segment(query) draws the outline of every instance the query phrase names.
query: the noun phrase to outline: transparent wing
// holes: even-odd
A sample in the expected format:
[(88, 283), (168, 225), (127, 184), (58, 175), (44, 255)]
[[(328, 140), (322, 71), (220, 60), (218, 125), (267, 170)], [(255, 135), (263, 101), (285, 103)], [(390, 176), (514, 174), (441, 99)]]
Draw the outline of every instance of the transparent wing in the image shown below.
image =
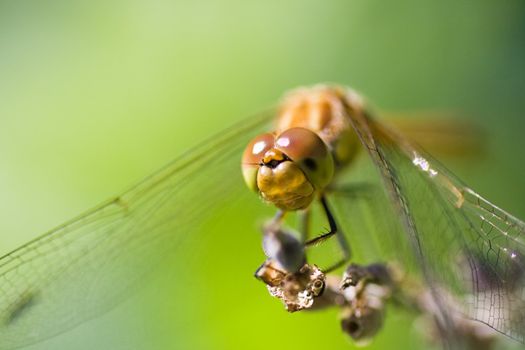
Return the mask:
[[(352, 124), (379, 172), (406, 236), (397, 238), (401, 243), (404, 239), (413, 252), (412, 256), (442, 313), (440, 317), (444, 329), (452, 324), (450, 317), (458, 314), (482, 322), (513, 339), (525, 343), (525, 224), (481, 197), (465, 185), (435, 160), (402, 137), (366, 115), (353, 117)], [(454, 329), (446, 329), (446, 336), (455, 337)], [(449, 293), (453, 294), (454, 300), (447, 300)], [(448, 293), (440, 293), (445, 287)]]
[(235, 196), (243, 182), (240, 172), (240, 155), (248, 141), (267, 126), (271, 116), (269, 112), (244, 121), (208, 140), (119, 196), (43, 235), (0, 258), (0, 349), (7, 349), (29, 344), (62, 332), (109, 309), (120, 301), (130, 289), (158, 264), (162, 257), (180, 245), (182, 239), (194, 233), (213, 207)]

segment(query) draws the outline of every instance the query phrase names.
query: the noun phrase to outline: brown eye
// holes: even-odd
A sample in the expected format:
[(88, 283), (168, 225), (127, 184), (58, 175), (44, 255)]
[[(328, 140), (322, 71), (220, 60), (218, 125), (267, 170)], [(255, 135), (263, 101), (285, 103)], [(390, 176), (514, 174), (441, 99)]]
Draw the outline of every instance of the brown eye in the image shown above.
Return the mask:
[(257, 192), (258, 191), (257, 182), (257, 175), (260, 163), (261, 163), (264, 156), (267, 151), (274, 146), (274, 142), (275, 138), (273, 134), (267, 133), (258, 136), (251, 141), (245, 149), (242, 158), (242, 171), (245, 182), (250, 189)]
[(321, 157), (325, 157), (328, 152), (327, 146), (325, 144), (317, 134), (310, 130), (305, 128), (291, 128), (279, 135), (275, 142), (277, 148), (287, 155), (288, 157), (297, 162), (302, 161), (308, 158), (312, 160)]
[(265, 133), (254, 138), (247, 146), (244, 151), (242, 158), (242, 165), (253, 165), (253, 164), (257, 165), (261, 163), (264, 155), (268, 150), (274, 146), (275, 139), (274, 135), (269, 133)]
[(315, 133), (309, 129), (296, 127), (287, 130), (278, 136), (275, 142), (275, 147), (281, 151), (293, 161), (298, 164), (309, 180), (317, 189), (322, 189), (331, 181), (334, 169), (333, 158), (327, 146), (321, 138)]

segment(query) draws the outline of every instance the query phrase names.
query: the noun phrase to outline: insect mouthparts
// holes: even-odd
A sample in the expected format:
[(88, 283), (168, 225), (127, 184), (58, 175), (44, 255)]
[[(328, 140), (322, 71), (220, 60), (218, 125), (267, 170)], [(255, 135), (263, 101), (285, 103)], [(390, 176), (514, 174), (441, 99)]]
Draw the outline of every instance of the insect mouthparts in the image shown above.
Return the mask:
[(273, 159), (267, 162), (263, 162), (263, 166), (264, 165), (270, 168), (275, 168), (281, 163), (287, 159), (283, 159), (277, 160), (278, 159)]

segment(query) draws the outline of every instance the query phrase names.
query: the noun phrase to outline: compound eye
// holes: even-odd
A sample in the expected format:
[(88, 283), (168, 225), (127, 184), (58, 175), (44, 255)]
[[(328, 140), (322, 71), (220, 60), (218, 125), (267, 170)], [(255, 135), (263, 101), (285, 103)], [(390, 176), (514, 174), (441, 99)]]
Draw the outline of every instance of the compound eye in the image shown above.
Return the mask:
[(294, 128), (288, 129), (278, 136), (275, 142), (277, 148), (283, 152), (291, 159), (297, 163), (306, 159), (313, 159), (325, 157), (328, 153), (326, 145), (318, 135), (309, 129), (296, 127), (298, 128)]
[(266, 152), (274, 146), (275, 138), (273, 134), (265, 133), (254, 138), (247, 146), (244, 151), (242, 158), (242, 171), (245, 182), (250, 189), (254, 191), (258, 191), (257, 184), (257, 174), (259, 167)]
[(245, 149), (242, 158), (242, 165), (258, 165), (261, 163), (265, 153), (274, 146), (275, 138), (273, 134), (269, 133), (259, 135), (252, 140)]
[(275, 142), (275, 147), (284, 153), (293, 161), (297, 163), (308, 178), (316, 188), (321, 189), (325, 187), (331, 180), (333, 176), (334, 167), (332, 155), (323, 140), (315, 133), (309, 129), (296, 127), (287, 130), (278, 136)]

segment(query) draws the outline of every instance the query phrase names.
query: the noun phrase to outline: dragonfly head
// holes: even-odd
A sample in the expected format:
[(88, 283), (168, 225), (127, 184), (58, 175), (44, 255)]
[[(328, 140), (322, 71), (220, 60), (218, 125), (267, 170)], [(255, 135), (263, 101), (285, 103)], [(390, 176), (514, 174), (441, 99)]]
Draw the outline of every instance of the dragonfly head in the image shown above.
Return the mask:
[(334, 171), (334, 164), (332, 156), (327, 146), (317, 134), (305, 128), (291, 128), (278, 135), (268, 133), (257, 136), (249, 143), (244, 152), (242, 160), (242, 171), (247, 186), (261, 195), (263, 199), (284, 210), (297, 210), (307, 208), (318, 192), (325, 188), (332, 179)]

